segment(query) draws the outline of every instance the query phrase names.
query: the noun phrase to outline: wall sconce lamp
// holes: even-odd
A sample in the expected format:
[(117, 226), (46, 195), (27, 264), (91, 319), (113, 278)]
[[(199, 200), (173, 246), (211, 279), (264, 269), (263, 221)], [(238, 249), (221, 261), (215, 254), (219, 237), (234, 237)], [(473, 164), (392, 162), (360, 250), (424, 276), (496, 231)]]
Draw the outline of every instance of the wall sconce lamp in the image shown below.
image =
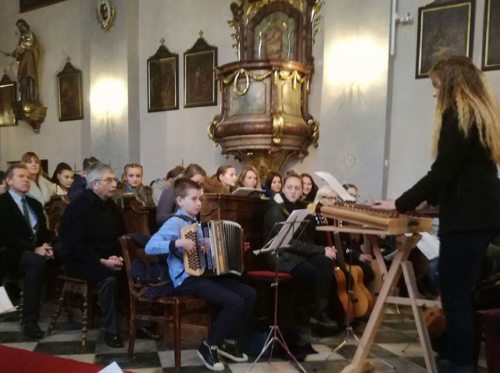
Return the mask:
[(125, 106), (126, 97), (124, 84), (120, 80), (114, 79), (103, 79), (94, 84), (91, 90), (90, 100), (92, 111), (99, 117), (103, 117), (107, 120), (109, 120), (110, 116), (117, 116), (121, 114)]

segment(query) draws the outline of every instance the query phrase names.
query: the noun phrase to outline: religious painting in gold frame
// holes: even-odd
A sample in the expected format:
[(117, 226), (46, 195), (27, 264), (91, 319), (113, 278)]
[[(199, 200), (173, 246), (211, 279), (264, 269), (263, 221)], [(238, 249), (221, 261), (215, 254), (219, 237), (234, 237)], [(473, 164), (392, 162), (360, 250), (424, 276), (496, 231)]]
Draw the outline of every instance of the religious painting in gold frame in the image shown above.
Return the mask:
[(19, 5), (20, 3), (20, 11), (21, 13), (53, 4), (64, 1), (66, 0), (20, 0)]
[(13, 126), (17, 125), (17, 119), (14, 108), (16, 101), (17, 96), (17, 92), (16, 83), (10, 80), (8, 76), (5, 73), (0, 81), (0, 127)]
[(153, 112), (175, 110), (179, 108), (178, 100), (179, 96), (178, 91), (178, 54), (171, 53), (163, 44), (164, 40), (162, 39), (161, 44), (156, 53), (147, 60), (148, 105), (148, 112)]
[(500, 69), (500, 1), (496, 0), (485, 0), (485, 7), (483, 31), (483, 45), (482, 66), (482, 70), (496, 70)]
[(451, 54), (472, 57), (474, 18), (474, 0), (461, 1), (443, 2), (435, 2), (423, 7), (419, 7), (418, 21), (417, 59), (416, 64), (416, 78), (424, 78), (428, 77), (428, 72), (433, 65), (441, 56)]
[(217, 93), (215, 69), (217, 65), (217, 47), (211, 46), (207, 43), (200, 32), (200, 36), (191, 49), (187, 50), (184, 54), (184, 108), (194, 107), (209, 106), (217, 105)]
[(59, 121), (70, 121), (83, 119), (83, 104), (82, 81), (82, 75), (81, 70), (76, 69), (68, 60), (62, 71), (57, 74), (58, 102), (58, 111)]

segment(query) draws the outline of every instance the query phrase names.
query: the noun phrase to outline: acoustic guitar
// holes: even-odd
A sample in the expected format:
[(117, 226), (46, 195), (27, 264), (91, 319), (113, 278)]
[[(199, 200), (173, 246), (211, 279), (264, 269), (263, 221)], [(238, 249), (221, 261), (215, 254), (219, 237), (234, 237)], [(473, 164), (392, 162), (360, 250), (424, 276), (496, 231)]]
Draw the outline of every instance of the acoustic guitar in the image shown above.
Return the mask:
[(354, 317), (357, 318), (366, 316), (371, 310), (373, 308), (374, 302), (373, 296), (363, 283), (363, 272), (360, 266), (346, 264), (339, 232), (333, 233), (335, 245), (337, 252), (337, 260), (340, 268), (344, 270), (344, 272), (350, 274), (347, 278), (350, 283), (348, 283), (348, 289), (350, 288), (352, 303), (354, 310)]
[[(327, 244), (330, 246), (336, 246), (337, 252), (337, 259), (334, 266), (333, 272), (336, 282), (337, 293), (336, 296), (340, 303), (342, 310), (336, 310), (335, 319), (347, 324), (352, 322), (363, 311), (360, 306), (357, 306), (358, 310), (358, 315), (356, 315), (356, 309), (355, 304), (365, 304), (366, 302), (362, 301), (360, 302), (358, 298), (359, 291), (359, 287), (356, 287), (356, 292), (352, 291), (355, 281), (347, 270), (342, 252), (339, 261), (339, 251), (343, 251), (342, 250), (341, 244), (333, 245), (332, 232), (325, 232), (327, 240)], [(328, 225), (330, 224), (327, 218), (320, 213), (321, 204), (318, 203), (316, 206), (310, 204), (309, 209), (313, 211), (318, 225)], [(364, 298), (364, 293), (361, 294)], [(350, 294), (348, 293), (351, 288)]]
[[(351, 324), (354, 320), (354, 308), (351, 300), (347, 292), (347, 288), (346, 275), (342, 269), (338, 265), (338, 261), (336, 261), (333, 269), (333, 273), (336, 281), (336, 296), (341, 306), (340, 312), (336, 312), (335, 319), (345, 324)], [(332, 238), (332, 232), (325, 232), (328, 246), (334, 246)], [(320, 215), (317, 216), (319, 224), (323, 225), (327, 225), (328, 223), (325, 218)]]

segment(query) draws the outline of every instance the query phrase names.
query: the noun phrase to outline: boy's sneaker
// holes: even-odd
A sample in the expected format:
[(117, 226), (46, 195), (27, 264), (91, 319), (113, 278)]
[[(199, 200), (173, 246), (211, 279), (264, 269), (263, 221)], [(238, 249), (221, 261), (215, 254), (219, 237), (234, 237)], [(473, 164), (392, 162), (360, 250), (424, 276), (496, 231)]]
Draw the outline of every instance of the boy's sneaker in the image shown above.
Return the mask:
[(240, 351), (237, 342), (234, 340), (224, 340), (224, 342), (218, 347), (218, 351), (220, 355), (225, 357), (235, 362), (244, 362), (248, 361), (248, 356)]
[(209, 346), (205, 340), (203, 340), (198, 349), (197, 353), (200, 358), (206, 367), (211, 370), (216, 371), (223, 371), (225, 368), (223, 363), (219, 361), (217, 347), (215, 346)]

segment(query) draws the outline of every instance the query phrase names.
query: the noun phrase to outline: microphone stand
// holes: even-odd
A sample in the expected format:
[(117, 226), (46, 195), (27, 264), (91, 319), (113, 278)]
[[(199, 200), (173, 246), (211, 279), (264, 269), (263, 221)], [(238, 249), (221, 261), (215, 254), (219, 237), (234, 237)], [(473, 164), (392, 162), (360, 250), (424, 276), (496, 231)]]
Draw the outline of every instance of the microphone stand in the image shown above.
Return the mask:
[[(247, 371), (250, 372), (258, 361), (262, 358), (266, 352), (270, 347), (270, 352), (268, 362), (270, 364), (276, 341), (283, 348), (287, 355), (297, 366), (302, 373), (308, 373), (305, 369), (298, 361), (289, 348), (278, 324), (278, 310), (279, 288), (279, 277), (278, 264), (280, 251), (290, 247), (290, 245), (285, 243), (285, 239), (288, 238), (286, 242), (289, 243), (292, 239), (296, 240), (301, 236), (309, 220), (296, 220), (289, 222), (285, 222), (275, 223), (271, 232), (274, 231), (274, 228), (281, 225), (281, 230), (286, 229), (285, 233), (281, 238), (279, 243), (269, 242), (269, 247), (254, 251), (257, 254), (268, 252), (274, 254), (275, 263), (274, 274), (274, 278), (271, 287), (274, 288), (274, 308), (273, 323), (271, 326), (261, 351)], [(295, 236), (295, 224), (303, 225), (296, 238)], [(301, 224), (305, 222), (306, 224)]]

